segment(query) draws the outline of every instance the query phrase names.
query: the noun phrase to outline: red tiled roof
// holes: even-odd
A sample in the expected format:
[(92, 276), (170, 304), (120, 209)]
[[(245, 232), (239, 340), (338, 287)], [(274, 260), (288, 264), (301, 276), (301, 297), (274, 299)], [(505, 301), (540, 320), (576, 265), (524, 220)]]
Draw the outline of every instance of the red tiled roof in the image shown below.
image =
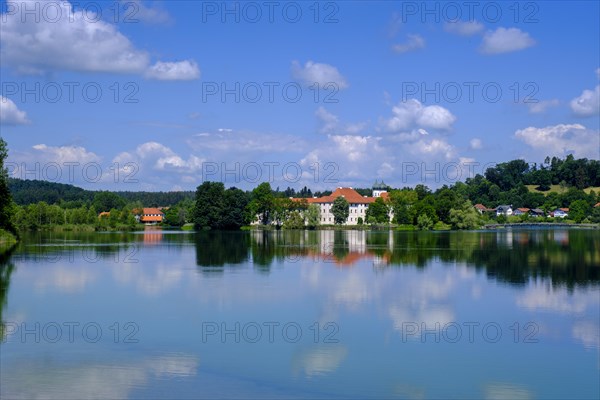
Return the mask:
[(143, 208), (143, 212), (140, 218), (141, 223), (142, 222), (162, 222), (164, 217), (164, 213), (157, 208)]
[(560, 208), (558, 209), (567, 213), (569, 212), (569, 208)]
[(531, 210), (528, 208), (518, 208), (516, 209), (522, 212), (528, 212)]
[[(309, 204), (332, 203), (337, 197), (342, 196), (350, 203), (369, 204), (374, 202), (376, 198), (363, 196), (351, 188), (337, 188), (331, 195), (318, 198), (310, 198), (306, 199)], [(389, 200), (389, 195), (386, 191), (380, 195), (385, 200)], [(298, 201), (303, 200), (295, 198), (294, 201)]]
[(163, 216), (149, 216), (143, 215), (140, 219), (140, 221), (145, 222), (162, 222), (163, 218)]
[(594, 207), (600, 207), (600, 203), (599, 201), (597, 204), (596, 203)]
[(488, 208), (482, 204), (479, 203), (474, 205), (475, 208), (483, 212), (485, 211), (486, 212), (494, 211), (495, 209)]
[(143, 208), (143, 215), (155, 214), (159, 214), (163, 215), (163, 213), (160, 209), (156, 208)]
[(110, 216), (110, 212), (101, 212), (98, 217), (100, 218), (105, 217), (106, 217)]

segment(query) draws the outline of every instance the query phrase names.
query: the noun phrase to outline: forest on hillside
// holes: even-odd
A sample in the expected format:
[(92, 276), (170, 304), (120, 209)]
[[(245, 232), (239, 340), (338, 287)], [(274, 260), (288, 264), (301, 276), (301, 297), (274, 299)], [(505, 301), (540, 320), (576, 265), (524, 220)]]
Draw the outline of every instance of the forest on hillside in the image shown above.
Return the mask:
[[(197, 228), (234, 229), (250, 224), (258, 214), (262, 215), (262, 222), (269, 225), (275, 221), (276, 226), (300, 228), (310, 219), (313, 227), (318, 219), (316, 211), (289, 200), (290, 197), (307, 198), (328, 195), (330, 191), (316, 192), (305, 186), (297, 191), (289, 186), (285, 190), (273, 189), (267, 181), (252, 190), (245, 191), (235, 188), (226, 189), (223, 183), (202, 182), (196, 191), (164, 192), (130, 192), (90, 191), (71, 185), (51, 182), (8, 178), (7, 182), (15, 204), (12, 212), (14, 224), (20, 229), (39, 229), (45, 227), (63, 225), (86, 225), (98, 228), (135, 227), (132, 212), (143, 207), (168, 207), (165, 223), (171, 226), (180, 226), (186, 223), (194, 223)], [(547, 157), (541, 164), (531, 164), (521, 160), (513, 160), (487, 169), (484, 175), (477, 175), (451, 185), (445, 185), (434, 190), (423, 184), (401, 188), (388, 187), (389, 201), (381, 200), (370, 205), (364, 224), (391, 223), (427, 229), (436, 227), (460, 229), (478, 227), (493, 216), (482, 218), (472, 213), (473, 205), (479, 203), (491, 208), (506, 204), (516, 208), (541, 208), (547, 213), (558, 208), (571, 208), (570, 217), (574, 222), (600, 222), (600, 207), (594, 207), (600, 200), (599, 194), (589, 188), (600, 188), (600, 160), (575, 159), (571, 154), (564, 159)], [(356, 188), (361, 195), (371, 196), (372, 188)], [(97, 219), (99, 213), (110, 211), (110, 219)], [(391, 222), (387, 216), (390, 211), (394, 216)], [(338, 220), (344, 223), (343, 212)]]

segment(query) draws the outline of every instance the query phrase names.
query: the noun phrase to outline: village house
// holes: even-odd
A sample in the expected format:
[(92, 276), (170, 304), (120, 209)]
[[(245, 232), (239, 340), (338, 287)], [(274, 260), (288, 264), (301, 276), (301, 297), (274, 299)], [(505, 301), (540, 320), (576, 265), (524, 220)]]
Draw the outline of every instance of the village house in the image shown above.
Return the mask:
[(529, 214), (530, 210), (529, 208), (518, 208), (514, 211), (513, 215), (518, 216), (526, 215)]
[(479, 203), (474, 205), (475, 209), (481, 214), (488, 212), (491, 212), (495, 210), (493, 209), (488, 208), (482, 204)]
[(545, 215), (545, 213), (542, 209), (536, 208), (530, 210), (530, 216), (535, 217), (544, 217)]
[(504, 215), (506, 216), (510, 216), (513, 214), (513, 210), (511, 205), (501, 205), (496, 208), (496, 216)]
[(162, 223), (164, 219), (164, 213), (158, 208), (143, 208), (141, 213), (139, 214), (136, 213), (136, 219), (137, 221), (148, 225), (152, 225)]
[(556, 218), (564, 218), (568, 216), (569, 208), (560, 208), (556, 210), (554, 210), (550, 215)]

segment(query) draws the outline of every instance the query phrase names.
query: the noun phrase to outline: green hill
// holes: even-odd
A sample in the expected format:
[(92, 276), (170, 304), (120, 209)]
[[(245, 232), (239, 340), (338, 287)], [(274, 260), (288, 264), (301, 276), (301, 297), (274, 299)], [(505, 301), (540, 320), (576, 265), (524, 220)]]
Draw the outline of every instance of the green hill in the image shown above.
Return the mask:
[[(102, 192), (88, 190), (69, 184), (58, 183), (39, 180), (25, 180), (13, 178), (9, 178), (8, 182), (11, 193), (15, 202), (20, 205), (24, 205), (31, 204), (43, 201), (49, 204), (58, 204), (62, 202), (72, 202), (91, 203), (97, 194)], [(110, 192), (118, 195), (128, 202), (140, 201), (143, 205), (148, 207), (167, 206), (176, 204), (185, 199), (194, 199), (194, 191), (164, 192), (143, 192), (121, 191), (119, 192)]]

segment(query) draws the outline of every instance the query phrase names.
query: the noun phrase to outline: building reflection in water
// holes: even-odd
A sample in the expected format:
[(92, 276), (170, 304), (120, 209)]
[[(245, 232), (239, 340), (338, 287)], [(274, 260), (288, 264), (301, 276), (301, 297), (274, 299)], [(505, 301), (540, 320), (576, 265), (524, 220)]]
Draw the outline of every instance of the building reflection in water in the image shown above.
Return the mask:
[(146, 226), (144, 230), (143, 237), (143, 243), (146, 245), (155, 245), (160, 243), (163, 239), (163, 233), (162, 228), (157, 227), (153, 226)]

